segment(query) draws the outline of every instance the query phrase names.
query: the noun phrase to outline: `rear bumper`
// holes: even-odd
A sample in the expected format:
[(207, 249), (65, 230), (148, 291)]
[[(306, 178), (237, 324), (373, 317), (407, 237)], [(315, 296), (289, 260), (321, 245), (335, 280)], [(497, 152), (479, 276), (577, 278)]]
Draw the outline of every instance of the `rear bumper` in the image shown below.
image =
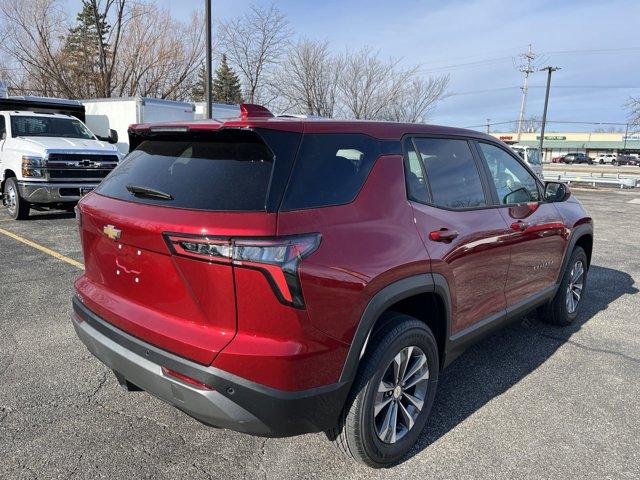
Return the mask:
[(85, 193), (96, 188), (99, 184), (98, 182), (88, 183), (79, 182), (67, 183), (35, 182), (19, 181), (18, 186), (19, 192), (21, 197), (30, 203), (43, 204), (79, 201)]
[[(71, 320), (78, 336), (92, 354), (108, 367), (117, 372), (130, 382), (206, 424), (260, 436), (280, 437), (327, 430), (335, 425), (350, 387), (348, 383), (340, 383), (298, 392), (287, 392), (260, 385), (212, 367), (206, 367), (157, 348), (130, 335), (98, 317), (74, 296)], [(175, 378), (163, 374), (162, 366), (206, 384), (213, 389), (199, 388)]]

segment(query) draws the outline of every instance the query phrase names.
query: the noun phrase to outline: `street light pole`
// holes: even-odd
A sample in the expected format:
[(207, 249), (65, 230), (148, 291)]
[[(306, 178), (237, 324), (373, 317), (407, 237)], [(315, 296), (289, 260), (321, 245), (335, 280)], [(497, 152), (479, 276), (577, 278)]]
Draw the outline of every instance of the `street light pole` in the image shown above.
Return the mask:
[(206, 31), (206, 79), (205, 86), (206, 108), (206, 118), (211, 119), (212, 117), (212, 41), (212, 23), (211, 0), (205, 0)]
[(553, 67), (549, 66), (539, 70), (542, 71), (546, 70), (548, 73), (546, 88), (544, 107), (541, 128), (541, 133), (540, 137), (539, 150), (540, 158), (543, 159), (544, 158), (543, 149), (544, 136), (545, 132), (547, 111), (548, 107), (548, 103), (550, 88), (551, 78), (552, 72), (556, 71), (561, 69), (558, 67)]

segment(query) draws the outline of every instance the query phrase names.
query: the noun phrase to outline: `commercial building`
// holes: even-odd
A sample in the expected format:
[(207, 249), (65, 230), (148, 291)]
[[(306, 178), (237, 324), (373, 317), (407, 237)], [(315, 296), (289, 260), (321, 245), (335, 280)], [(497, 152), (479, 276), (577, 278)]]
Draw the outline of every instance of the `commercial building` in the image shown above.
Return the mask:
[[(598, 133), (594, 132), (570, 133), (563, 133), (550, 132), (545, 134), (543, 146), (543, 161), (550, 162), (553, 157), (564, 155), (569, 152), (582, 152), (593, 158), (602, 153), (640, 153), (640, 133)], [(490, 134), (509, 144), (517, 143), (529, 146), (540, 146), (540, 133), (522, 133), (520, 142), (517, 142), (517, 133), (505, 132), (494, 132)]]

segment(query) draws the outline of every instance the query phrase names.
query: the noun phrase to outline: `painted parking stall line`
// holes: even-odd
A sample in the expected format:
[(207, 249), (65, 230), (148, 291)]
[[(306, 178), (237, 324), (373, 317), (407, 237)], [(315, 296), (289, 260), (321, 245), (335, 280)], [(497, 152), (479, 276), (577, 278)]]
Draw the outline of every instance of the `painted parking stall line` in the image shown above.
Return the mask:
[(62, 254), (48, 248), (37, 243), (27, 239), (7, 230), (0, 228), (0, 234), (4, 235), (15, 240), (27, 245), (39, 251), (75, 267), (81, 270), (85, 269), (82, 263), (68, 257)]

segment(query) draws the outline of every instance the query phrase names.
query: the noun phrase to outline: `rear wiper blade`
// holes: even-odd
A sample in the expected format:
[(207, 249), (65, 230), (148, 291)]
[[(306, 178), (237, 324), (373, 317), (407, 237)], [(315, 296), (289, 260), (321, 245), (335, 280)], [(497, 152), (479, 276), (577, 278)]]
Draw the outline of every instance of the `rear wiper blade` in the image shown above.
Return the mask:
[(143, 197), (156, 198), (166, 200), (173, 200), (174, 198), (171, 194), (147, 187), (129, 184), (125, 186), (129, 192), (136, 196)]

